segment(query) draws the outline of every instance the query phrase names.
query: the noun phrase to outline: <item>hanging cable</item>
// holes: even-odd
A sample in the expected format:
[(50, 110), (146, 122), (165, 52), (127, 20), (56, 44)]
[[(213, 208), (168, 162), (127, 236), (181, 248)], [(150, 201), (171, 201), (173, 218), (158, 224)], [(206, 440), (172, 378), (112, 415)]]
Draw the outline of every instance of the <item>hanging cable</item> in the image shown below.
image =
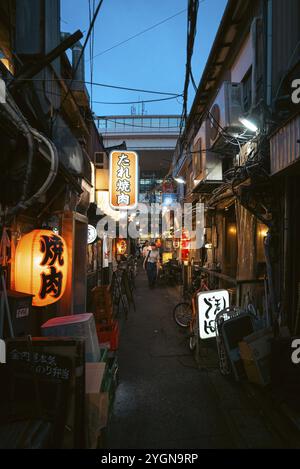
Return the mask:
[[(177, 101), (180, 96), (181, 97), (183, 96), (181, 95), (167, 97), (165, 98), (161, 98), (149, 100), (137, 101), (117, 102), (104, 102), (95, 100), (91, 101), (95, 104), (116, 105), (135, 104), (139, 104), (153, 102), (158, 102), (176, 99)], [(56, 92), (51, 91), (47, 91), (47, 94), (59, 97), (61, 96), (61, 94)], [(45, 89), (37, 88), (35, 90), (43, 93)], [(180, 104), (178, 101), (178, 104)]]
[(180, 126), (180, 137), (183, 130), (184, 125), (186, 124), (187, 116), (188, 92), (191, 73), (191, 62), (193, 53), (195, 37), (196, 37), (196, 30), (198, 10), (199, 4), (199, 0), (189, 0), (188, 6), (187, 27), (187, 41), (186, 66), (184, 86), (183, 95), (183, 105), (181, 121)]
[[(91, 39), (89, 46), (89, 53), (91, 62), (90, 73), (90, 81), (93, 82), (93, 72), (92, 67), (93, 63), (92, 58), (92, 41)], [(89, 14), (89, 24), (91, 24), (92, 18), (92, 10), (91, 1), (93, 0), (88, 0)], [(91, 96), (90, 100), (90, 105), (92, 109), (92, 96)], [(91, 84), (90, 87), (90, 91), (91, 95), (92, 95), (92, 90), (93, 88)]]
[(190, 76), (193, 87), (195, 92), (197, 92), (197, 87), (193, 74), (191, 69), (190, 71)]
[(92, 57), (92, 59), (94, 59), (128, 42), (135, 38), (140, 36), (145, 33), (161, 25), (182, 14), (187, 10), (185, 9), (184, 9), (169, 17), (155, 24), (124, 40), (99, 53)]
[[(87, 85), (91, 85), (96, 86), (109, 88), (122, 90), (143, 93), (154, 94), (170, 96), (183, 96), (179, 93), (175, 93), (158, 91), (149, 90), (145, 89), (141, 89), (126, 87), (116, 85), (112, 85), (96, 82), (77, 80), (72, 79), (72, 83), (83, 83)], [(52, 82), (56, 81), (61, 82), (61, 79), (45, 79), (32, 78), (28, 79), (22, 79), (22, 81), (29, 81), (44, 82), (44, 83), (48, 82)]]
[(158, 102), (176, 99), (183, 95), (179, 95), (177, 96), (173, 96), (164, 98), (148, 100), (138, 101), (117, 102), (109, 102), (95, 101), (94, 99), (93, 103), (97, 104), (110, 105), (119, 105), (138, 104), (149, 103), (154, 102)]

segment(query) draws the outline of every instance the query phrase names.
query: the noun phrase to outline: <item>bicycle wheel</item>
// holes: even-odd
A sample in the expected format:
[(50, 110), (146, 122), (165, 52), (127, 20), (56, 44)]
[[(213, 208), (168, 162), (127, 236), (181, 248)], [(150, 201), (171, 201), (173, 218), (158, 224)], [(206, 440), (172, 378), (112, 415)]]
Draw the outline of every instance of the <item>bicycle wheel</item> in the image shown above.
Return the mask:
[(195, 349), (197, 344), (197, 338), (194, 333), (192, 333), (189, 339), (189, 348), (192, 353)]
[(191, 328), (191, 330), (189, 340), (189, 347), (191, 352), (193, 352), (196, 348), (198, 337), (198, 329), (194, 323)]
[(185, 328), (189, 327), (189, 325), (192, 319), (192, 309), (190, 304), (186, 302), (184, 302), (176, 305), (173, 311), (173, 316), (176, 323), (181, 327)]

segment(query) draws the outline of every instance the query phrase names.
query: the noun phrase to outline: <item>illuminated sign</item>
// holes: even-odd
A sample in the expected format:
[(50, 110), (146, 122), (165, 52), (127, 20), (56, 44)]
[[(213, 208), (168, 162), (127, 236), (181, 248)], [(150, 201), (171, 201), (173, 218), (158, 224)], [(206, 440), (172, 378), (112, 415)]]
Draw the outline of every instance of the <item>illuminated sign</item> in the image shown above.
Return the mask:
[(87, 243), (90, 244), (94, 243), (94, 242), (97, 238), (97, 232), (96, 228), (92, 225), (88, 225), (88, 234)]
[(137, 153), (130, 151), (112, 151), (110, 154), (109, 177), (109, 203), (111, 208), (121, 210), (123, 209), (128, 210), (136, 209), (138, 202), (138, 157)]
[(198, 312), (199, 326), (199, 333), (201, 339), (205, 339), (212, 338), (216, 336), (215, 324), (215, 320), (217, 313), (226, 308), (229, 307), (229, 294), (227, 290), (217, 290), (213, 291), (209, 291), (199, 292), (197, 295)]
[(15, 262), (15, 290), (33, 295), (32, 305), (36, 306), (46, 306), (56, 302), (63, 296), (66, 286), (67, 281), (68, 261), (67, 247), (63, 238), (49, 230), (35, 230), (22, 237), (16, 249)]

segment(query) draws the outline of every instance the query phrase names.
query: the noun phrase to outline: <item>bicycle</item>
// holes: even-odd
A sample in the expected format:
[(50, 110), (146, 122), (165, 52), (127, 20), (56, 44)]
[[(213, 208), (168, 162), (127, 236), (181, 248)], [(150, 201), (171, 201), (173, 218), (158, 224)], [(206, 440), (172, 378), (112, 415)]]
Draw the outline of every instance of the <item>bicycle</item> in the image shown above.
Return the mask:
[(164, 285), (167, 286), (175, 286), (178, 282), (178, 277), (179, 272), (181, 275), (181, 269), (177, 264), (172, 261), (169, 260), (169, 261), (162, 265), (160, 269), (159, 276), (159, 282)]
[(197, 298), (197, 294), (204, 291), (209, 291), (209, 287), (207, 281), (207, 276), (202, 274), (200, 276), (200, 285), (195, 289), (196, 284), (194, 280), (192, 287), (193, 291), (192, 290), (190, 301), (181, 302), (176, 305), (173, 311), (173, 316), (176, 323), (181, 327), (190, 329), (189, 340), (189, 347), (191, 351), (194, 351), (197, 343), (198, 337), (198, 333), (197, 306), (196, 302)]

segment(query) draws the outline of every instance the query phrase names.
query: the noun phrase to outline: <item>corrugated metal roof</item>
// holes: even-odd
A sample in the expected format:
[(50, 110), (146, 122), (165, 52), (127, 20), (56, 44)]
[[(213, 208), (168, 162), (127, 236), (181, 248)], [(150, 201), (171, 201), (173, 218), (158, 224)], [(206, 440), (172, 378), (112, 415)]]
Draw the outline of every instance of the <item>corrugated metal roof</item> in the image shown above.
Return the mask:
[(299, 115), (289, 122), (275, 133), (270, 140), (271, 162), (271, 175), (274, 175), (290, 166), (292, 164), (299, 160), (300, 162), (300, 115)]

